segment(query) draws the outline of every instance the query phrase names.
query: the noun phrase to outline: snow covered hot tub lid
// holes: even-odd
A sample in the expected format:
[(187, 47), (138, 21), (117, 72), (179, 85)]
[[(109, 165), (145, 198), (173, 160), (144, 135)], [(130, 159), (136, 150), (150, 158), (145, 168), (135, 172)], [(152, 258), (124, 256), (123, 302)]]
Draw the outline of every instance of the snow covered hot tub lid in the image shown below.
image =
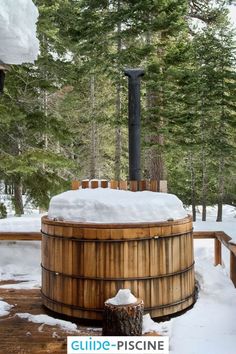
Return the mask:
[(84, 189), (68, 191), (53, 197), (50, 202), (48, 214), (48, 219), (65, 220), (79, 222), (102, 223), (126, 223), (155, 222), (182, 219), (188, 216), (180, 199), (176, 196), (172, 194), (153, 192), (147, 191), (137, 192), (109, 189), (98, 188), (96, 189)]

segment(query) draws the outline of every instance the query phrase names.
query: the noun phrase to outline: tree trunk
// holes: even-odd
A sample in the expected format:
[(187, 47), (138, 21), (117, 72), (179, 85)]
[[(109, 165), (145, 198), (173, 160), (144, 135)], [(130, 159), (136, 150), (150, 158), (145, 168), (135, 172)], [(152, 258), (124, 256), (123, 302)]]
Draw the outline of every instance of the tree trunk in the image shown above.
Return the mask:
[[(148, 151), (148, 155), (146, 157), (146, 166), (148, 166), (144, 169), (149, 171), (146, 177), (151, 179), (160, 180), (166, 180), (166, 172), (164, 158), (162, 150), (164, 145), (164, 139), (163, 134), (159, 133), (162, 128), (164, 124), (163, 119), (159, 116), (159, 123), (157, 123), (155, 133), (150, 133), (146, 136), (146, 140), (151, 147)], [(153, 110), (160, 105), (161, 97), (157, 97), (157, 93), (148, 91), (147, 94), (147, 110)], [(146, 123), (149, 124), (149, 122)]]
[[(160, 132), (163, 128), (164, 124), (164, 118), (161, 112), (161, 108), (164, 107), (164, 101), (163, 88), (160, 84), (159, 90), (147, 92), (147, 106), (153, 113), (157, 108), (160, 113), (154, 113), (155, 115), (159, 114), (159, 118), (158, 116), (153, 117), (153, 120), (158, 121), (156, 125), (156, 131), (151, 133), (148, 138), (149, 143), (151, 146), (149, 156), (148, 158), (150, 162), (149, 165), (149, 174), (151, 179), (164, 180), (166, 179), (166, 171), (163, 151), (164, 143), (164, 135)], [(164, 56), (164, 52), (163, 48), (157, 48), (157, 56), (160, 58)], [(146, 37), (146, 41), (149, 45), (151, 42), (151, 33), (147, 33)], [(164, 68), (160, 66), (160, 76), (161, 78), (164, 72)], [(160, 32), (160, 42), (164, 38), (164, 34)]]
[(143, 320), (144, 304), (142, 300), (138, 300), (136, 303), (128, 305), (113, 305), (105, 302), (104, 314), (103, 327), (103, 336), (142, 336), (142, 324)]
[(204, 98), (202, 98), (201, 105), (202, 106), (201, 111), (201, 145), (202, 143), (201, 149), (202, 169), (202, 197), (201, 195), (202, 203), (202, 221), (206, 221), (206, 207), (207, 201), (206, 203), (207, 197), (207, 175), (206, 156), (206, 150), (205, 152), (206, 146), (206, 138), (205, 133), (206, 125), (204, 111), (204, 107), (205, 101), (204, 103)]
[[(47, 127), (48, 107), (48, 93), (46, 89), (43, 90), (43, 94), (42, 109), (44, 114), (46, 118), (46, 125)], [(48, 150), (48, 134), (46, 131), (42, 136), (44, 143), (44, 149), (47, 150)], [(45, 170), (46, 168), (45, 162), (43, 162), (42, 165), (42, 169)], [(45, 80), (47, 80), (47, 71), (45, 74)]]
[[(162, 151), (162, 148), (164, 144), (164, 139), (162, 134), (157, 134), (156, 136), (152, 136), (151, 139), (151, 143), (154, 145), (151, 147), (150, 156), (150, 177), (151, 179), (160, 180), (164, 180), (166, 179), (166, 175), (164, 159)], [(159, 123), (157, 130), (161, 128)]]
[(216, 221), (218, 222), (222, 222), (223, 210), (223, 205), (222, 200), (218, 200), (217, 216)]
[(121, 174), (121, 153), (122, 149), (121, 140), (121, 126), (120, 122), (121, 108), (121, 103), (120, 90), (121, 92), (120, 84), (118, 84), (117, 88), (117, 92), (116, 111), (116, 115), (117, 119), (116, 123), (115, 140), (115, 180), (120, 180)]
[(205, 165), (203, 161), (202, 181), (202, 221), (206, 221), (206, 209), (207, 205), (206, 201), (207, 189), (207, 178), (205, 169)]
[(195, 173), (193, 165), (193, 160), (191, 154), (189, 156), (189, 161), (191, 177), (191, 195), (192, 213), (193, 221), (196, 221), (196, 194), (195, 177)]
[[(118, 82), (116, 88), (116, 118), (115, 139), (115, 180), (120, 180), (121, 174), (121, 154), (122, 150), (121, 131), (121, 86), (120, 79), (118, 79)], [(121, 38), (121, 23), (119, 22), (117, 26), (117, 53), (118, 57), (120, 55), (122, 43)], [(122, 1), (118, 0), (117, 3), (117, 13), (119, 13), (120, 12), (121, 2)], [(118, 73), (119, 71), (119, 66), (118, 68)]]
[(224, 168), (224, 159), (222, 156), (219, 165), (219, 170), (218, 177), (219, 175), (218, 190), (218, 203), (217, 216), (216, 220), (217, 222), (221, 222), (222, 221), (223, 213), (223, 206), (224, 188), (224, 172), (223, 174)]
[(15, 214), (16, 216), (20, 216), (24, 214), (24, 209), (22, 195), (22, 186), (21, 179), (20, 177), (16, 177), (14, 181), (14, 200)]
[[(22, 179), (20, 174), (15, 174), (13, 177), (12, 181), (13, 183), (13, 202), (15, 210), (15, 214), (16, 216), (20, 216), (24, 214), (24, 209), (22, 195), (23, 194), (22, 189), (23, 191), (22, 183)], [(17, 139), (15, 144), (12, 146), (14, 153), (15, 156), (20, 156), (22, 152), (21, 147), (21, 143), (20, 139)]]
[[(220, 157), (219, 165), (218, 178), (218, 206), (216, 222), (220, 222), (222, 221), (223, 213), (223, 208), (224, 188), (225, 184), (224, 175), (225, 160), (223, 156), (222, 154)], [(224, 100), (225, 82), (223, 76), (222, 79), (221, 86), (222, 92), (221, 111), (220, 130), (219, 128), (220, 138), (220, 143), (222, 147), (225, 143), (224, 139), (225, 133), (225, 111)], [(224, 72), (224, 66), (222, 63), (222, 72)]]
[(91, 123), (91, 141), (90, 160), (90, 179), (94, 179), (96, 176), (96, 158), (97, 152), (96, 133), (96, 122), (94, 117), (95, 103), (95, 78), (96, 77), (92, 76), (90, 82), (90, 96), (92, 115), (91, 113), (92, 118)]

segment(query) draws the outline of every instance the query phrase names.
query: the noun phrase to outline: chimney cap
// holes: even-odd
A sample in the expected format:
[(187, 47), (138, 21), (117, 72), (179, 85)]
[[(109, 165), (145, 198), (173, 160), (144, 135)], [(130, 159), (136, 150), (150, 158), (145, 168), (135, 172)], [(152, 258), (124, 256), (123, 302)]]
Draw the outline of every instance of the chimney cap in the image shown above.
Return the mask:
[(131, 77), (134, 79), (135, 79), (144, 75), (145, 72), (144, 69), (140, 68), (125, 68), (124, 72), (126, 76)]

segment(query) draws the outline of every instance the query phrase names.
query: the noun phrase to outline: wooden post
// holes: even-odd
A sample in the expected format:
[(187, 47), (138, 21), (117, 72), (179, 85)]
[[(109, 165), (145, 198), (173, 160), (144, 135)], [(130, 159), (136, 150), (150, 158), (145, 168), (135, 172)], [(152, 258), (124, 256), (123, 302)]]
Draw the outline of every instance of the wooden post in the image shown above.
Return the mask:
[(110, 188), (113, 189), (117, 189), (118, 187), (118, 181), (114, 180), (111, 180), (110, 183)]
[(113, 305), (106, 302), (104, 309), (103, 330), (102, 335), (107, 336), (142, 336), (142, 324), (143, 320), (144, 304), (142, 300), (138, 299), (136, 303), (125, 305)]
[(80, 181), (76, 180), (73, 180), (72, 183), (72, 187), (71, 185), (72, 189), (73, 190), (78, 190), (80, 186)]
[(119, 181), (119, 189), (122, 190), (127, 190), (128, 186), (127, 181)]
[(139, 191), (143, 191), (147, 190), (147, 181), (145, 180), (140, 180), (142, 181), (138, 181), (138, 187)]
[(98, 180), (92, 180), (91, 183), (91, 188), (94, 189), (98, 188)]
[(236, 287), (236, 257), (235, 255), (231, 250), (230, 255), (230, 277), (235, 287)]
[(101, 180), (101, 188), (108, 188), (108, 181), (106, 180)]
[(216, 238), (215, 238), (214, 242), (214, 246), (215, 252), (214, 250), (215, 258), (215, 266), (220, 265), (218, 264), (222, 265), (222, 249), (221, 242)]
[(159, 192), (166, 193), (168, 192), (167, 185), (167, 180), (160, 180), (159, 183)]
[(138, 189), (138, 181), (135, 181), (133, 180), (129, 182), (130, 186), (130, 191), (136, 192)]
[(158, 184), (157, 180), (150, 180), (150, 191), (155, 192), (159, 191), (158, 190)]
[(89, 180), (83, 180), (82, 183), (82, 188), (85, 189), (89, 188)]

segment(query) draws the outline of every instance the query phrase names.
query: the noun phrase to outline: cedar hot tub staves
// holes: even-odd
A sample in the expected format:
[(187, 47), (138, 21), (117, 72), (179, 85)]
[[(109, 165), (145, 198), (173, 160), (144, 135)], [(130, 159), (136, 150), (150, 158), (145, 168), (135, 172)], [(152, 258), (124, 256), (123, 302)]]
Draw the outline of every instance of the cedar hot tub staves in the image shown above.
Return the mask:
[(129, 288), (135, 296), (144, 300), (145, 311), (150, 313), (152, 317), (160, 317), (182, 311), (193, 304), (195, 296), (193, 249), (192, 218), (189, 216), (185, 218), (173, 221), (151, 223), (119, 224), (96, 224), (76, 222), (58, 221), (51, 220), (46, 217), (42, 217), (42, 293), (44, 305), (52, 310), (67, 315), (87, 319), (101, 320), (105, 300), (112, 297), (122, 288)]

